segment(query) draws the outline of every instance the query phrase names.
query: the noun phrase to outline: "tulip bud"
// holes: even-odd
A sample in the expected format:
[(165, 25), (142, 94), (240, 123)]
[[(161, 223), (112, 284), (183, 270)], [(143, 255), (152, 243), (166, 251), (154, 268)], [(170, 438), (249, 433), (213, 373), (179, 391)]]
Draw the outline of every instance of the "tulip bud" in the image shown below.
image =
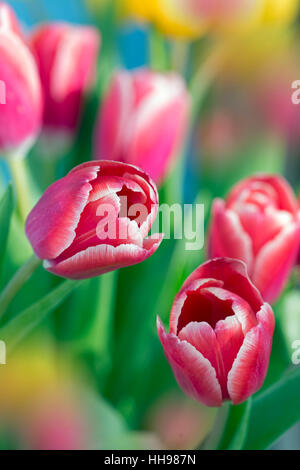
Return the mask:
[(133, 73), (125, 71), (120, 71), (114, 76), (100, 112), (99, 119), (96, 129), (96, 158), (121, 161), (139, 166), (151, 176), (157, 183), (161, 183), (168, 171), (181, 145), (187, 125), (189, 100), (185, 85), (180, 77), (173, 74), (166, 75), (155, 73), (145, 70), (141, 70)]
[(156, 216), (158, 208), (158, 195), (156, 187), (149, 177), (136, 167), (118, 162), (102, 161), (85, 163), (75, 168), (65, 177), (50, 186), (30, 214), (26, 224), (26, 234), (37, 256), (45, 261), (44, 266), (47, 270), (59, 276), (74, 279), (84, 279), (100, 275), (110, 271), (141, 262), (153, 254), (159, 246), (162, 239), (161, 234), (146, 238)]
[(279, 176), (260, 175), (248, 178), (234, 187), (226, 201), (219, 199), (215, 200), (213, 206), (209, 245), (209, 253), (211, 257), (225, 256), (242, 260), (246, 263), (251, 280), (259, 290), (265, 300), (272, 304), (280, 294), (295, 262), (300, 242), (300, 223), (296, 198), (287, 182)]
[(45, 102), (43, 124), (43, 137), (51, 142), (52, 139), (61, 143), (61, 153), (67, 148), (76, 130), (79, 123), (81, 107), (84, 95), (95, 80), (96, 64), (100, 41), (99, 33), (93, 27), (77, 27), (64, 23), (45, 24), (37, 29), (31, 38), (31, 45), (36, 57), (43, 89)]
[(32, 55), (22, 38), (17, 20), (12, 10), (6, 4), (0, 3), (0, 90), (1, 94), (0, 101), (0, 152), (6, 155), (15, 154), (22, 155), (26, 154), (36, 137), (40, 128), (42, 108), (42, 102), (40, 80), (36, 65)]
[(186, 281), (175, 299), (170, 316), (170, 333), (166, 333), (158, 318), (158, 332), (167, 358), (179, 384), (188, 395), (208, 406), (221, 406), (223, 401), (230, 400), (235, 404), (239, 404), (246, 400), (262, 386), (267, 372), (271, 350), (274, 327), (274, 316), (270, 305), (263, 302), (262, 297), (249, 279), (244, 263), (231, 259), (222, 258), (209, 261), (198, 268)]

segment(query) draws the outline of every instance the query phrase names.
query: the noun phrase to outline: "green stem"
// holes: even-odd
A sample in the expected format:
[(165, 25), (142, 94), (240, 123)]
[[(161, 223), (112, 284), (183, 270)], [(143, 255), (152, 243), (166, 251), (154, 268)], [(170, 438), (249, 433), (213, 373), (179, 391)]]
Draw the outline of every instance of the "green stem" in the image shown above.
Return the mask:
[(25, 223), (27, 217), (32, 207), (33, 203), (29, 179), (28, 171), (25, 158), (17, 156), (18, 157), (12, 157), (7, 160), (12, 176), (14, 183), (16, 191), (17, 207), (19, 215), (23, 223)]
[(213, 450), (217, 449), (219, 443), (223, 435), (226, 424), (228, 418), (231, 405), (228, 401), (219, 408), (212, 431), (210, 433), (203, 443), (200, 448), (202, 450)]
[(0, 318), (4, 314), (7, 308), (18, 292), (31, 276), (41, 263), (41, 261), (34, 254), (16, 273), (13, 277), (9, 282), (0, 295)]
[(216, 45), (215, 49), (209, 54), (207, 59), (202, 62), (198, 69), (192, 78), (189, 87), (192, 98), (191, 123), (191, 129), (193, 129), (202, 103), (205, 96), (210, 86), (211, 86), (219, 71), (224, 58), (224, 49), (218, 45)]
[(190, 42), (189, 42), (185, 40), (177, 39), (173, 39), (172, 44), (172, 64), (175, 71), (176, 71), (184, 77), (186, 76), (187, 67), (190, 48)]
[(94, 287), (95, 304), (92, 313), (92, 318), (85, 333), (74, 343), (74, 350), (77, 352), (85, 352), (92, 353), (97, 361), (97, 365), (101, 363), (101, 371), (106, 374), (110, 365), (111, 355), (111, 350), (113, 338), (113, 326), (116, 288), (118, 277), (118, 271), (113, 271), (94, 280), (98, 283)]
[(151, 29), (149, 38), (150, 60), (150, 65), (152, 69), (160, 71), (164, 71), (168, 70), (169, 66), (168, 54), (167, 53), (166, 44), (164, 36), (153, 26)]
[(4, 340), (7, 345), (8, 352), (11, 352), (19, 342), (31, 332), (34, 328), (40, 324), (43, 319), (50, 313), (75, 289), (81, 285), (83, 281), (76, 281), (66, 280), (58, 287), (34, 304), (19, 314), (14, 318), (0, 330), (0, 336), (2, 340)]

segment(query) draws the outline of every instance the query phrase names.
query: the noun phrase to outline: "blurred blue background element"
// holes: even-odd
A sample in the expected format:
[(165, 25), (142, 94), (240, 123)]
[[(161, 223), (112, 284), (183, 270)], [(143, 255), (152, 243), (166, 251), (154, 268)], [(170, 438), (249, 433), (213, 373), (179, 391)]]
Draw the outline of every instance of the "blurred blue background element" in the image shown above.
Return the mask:
[[(13, 8), (25, 26), (30, 27), (37, 23), (45, 21), (66, 21), (81, 24), (93, 23), (93, 18), (89, 13), (85, 5), (84, 0), (26, 0), (8, 0), (8, 2)], [(130, 25), (119, 32), (118, 42), (123, 64), (129, 69), (146, 65), (148, 63), (147, 42), (147, 30), (134, 25)]]
[(8, 2), (14, 9), (19, 17), (29, 26), (36, 22), (50, 20), (62, 20), (79, 23), (86, 23), (90, 18), (85, 8), (83, 0), (62, 0), (64, 1), (56, 0), (8, 0)]

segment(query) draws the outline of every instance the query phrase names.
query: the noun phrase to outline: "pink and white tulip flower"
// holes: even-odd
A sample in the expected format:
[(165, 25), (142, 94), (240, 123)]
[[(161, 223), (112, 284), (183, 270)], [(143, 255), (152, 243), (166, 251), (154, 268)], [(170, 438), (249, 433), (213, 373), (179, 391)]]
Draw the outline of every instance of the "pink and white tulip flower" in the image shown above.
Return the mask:
[(80, 119), (80, 115), (84, 96), (95, 80), (97, 58), (100, 46), (100, 36), (97, 30), (91, 27), (75, 26), (65, 23), (49, 23), (41, 26), (34, 32), (30, 40), (31, 46), (36, 58), (41, 78), (45, 102), (43, 124), (43, 137), (56, 146), (58, 141), (62, 144), (62, 152), (68, 146), (77, 129)]
[(158, 332), (166, 357), (170, 364), (178, 383), (187, 394), (208, 406), (214, 407), (221, 406), (223, 401), (230, 400), (235, 404), (243, 403), (262, 386), (267, 372), (272, 345), (274, 326), (274, 317), (270, 304), (264, 303), (260, 294), (248, 277), (245, 264), (237, 260), (221, 258), (209, 261), (198, 268), (186, 281), (175, 299), (170, 316), (170, 332), (166, 333), (162, 324), (158, 318)]
[(44, 268), (59, 276), (72, 279), (84, 279), (100, 275), (104, 273), (141, 262), (152, 255), (160, 245), (163, 236), (157, 234), (146, 238), (158, 212), (158, 193), (155, 185), (145, 173), (134, 166), (118, 162), (104, 161), (98, 162), (94, 161), (85, 163), (75, 168), (65, 177), (50, 186), (30, 214), (26, 224), (26, 234), (37, 256), (44, 261)]
[(289, 276), (296, 259), (300, 243), (300, 222), (297, 201), (290, 186), (282, 177), (269, 175), (259, 175), (246, 179), (235, 186), (225, 201), (220, 199), (215, 200), (212, 209), (212, 218), (209, 242), (209, 257), (229, 257), (241, 260), (246, 263), (249, 275), (252, 281), (259, 290), (265, 300), (271, 303), (278, 298)]
[(0, 153), (6, 156), (16, 155), (20, 156), (24, 156), (35, 140), (40, 130), (42, 111), (42, 98), (40, 81), (38, 72), (34, 58), (21, 36), (21, 32), (16, 18), (10, 7), (4, 3), (0, 3), (0, 89), (1, 93), (0, 106)]
[(161, 183), (168, 172), (182, 144), (188, 122), (189, 98), (185, 85), (181, 77), (174, 74), (163, 74), (145, 70), (130, 72), (122, 70), (117, 72), (113, 78), (101, 109), (95, 131), (95, 155), (97, 159), (106, 159), (120, 161), (136, 165), (148, 173), (156, 183)]

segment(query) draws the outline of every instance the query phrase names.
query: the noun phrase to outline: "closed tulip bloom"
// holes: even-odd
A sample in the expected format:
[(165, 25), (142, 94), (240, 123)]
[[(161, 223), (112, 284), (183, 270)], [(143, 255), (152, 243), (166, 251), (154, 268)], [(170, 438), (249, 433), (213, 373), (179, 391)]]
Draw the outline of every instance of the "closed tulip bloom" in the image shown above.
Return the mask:
[(49, 23), (38, 28), (31, 37), (31, 45), (36, 57), (39, 70), (45, 99), (43, 136), (50, 138), (59, 136), (62, 141), (68, 143), (76, 131), (79, 122), (81, 109), (84, 96), (93, 83), (95, 76), (97, 59), (100, 43), (100, 37), (96, 29), (89, 27), (74, 26), (66, 23)]
[(299, 247), (300, 237), (300, 225), (296, 198), (287, 182), (279, 176), (257, 175), (246, 179), (233, 188), (226, 201), (219, 199), (215, 200), (212, 209), (212, 218), (209, 243), (209, 253), (211, 257), (220, 257), (224, 256), (239, 259), (246, 263), (251, 280), (259, 290), (265, 300), (271, 303), (275, 301), (280, 294), (287, 280), (296, 258)]
[(59, 276), (72, 279), (84, 279), (100, 275), (104, 273), (141, 262), (153, 254), (162, 240), (161, 234), (146, 238), (157, 214), (158, 206), (158, 195), (156, 187), (149, 177), (136, 167), (118, 162), (101, 161), (85, 163), (75, 168), (65, 177), (50, 186), (30, 214), (26, 224), (26, 234), (37, 256), (45, 261), (44, 266), (47, 270)]
[(137, 165), (149, 174), (157, 183), (161, 183), (171, 166), (183, 140), (188, 120), (189, 98), (184, 82), (180, 77), (174, 74), (160, 74), (145, 70), (140, 70), (133, 73), (125, 71), (120, 71), (114, 76), (100, 112), (98, 123), (95, 130), (96, 158), (115, 160)]
[(262, 386), (267, 372), (271, 350), (274, 327), (274, 316), (270, 305), (263, 302), (261, 295), (248, 278), (245, 264), (237, 260), (221, 258), (209, 261), (198, 268), (186, 281), (175, 299), (170, 316), (170, 333), (166, 333), (158, 318), (158, 332), (167, 359), (179, 384), (188, 395), (208, 406), (221, 406), (223, 401), (230, 400), (235, 404), (239, 404), (246, 400)]
[(39, 131), (41, 123), (42, 105), (42, 99), (40, 81), (38, 71), (33, 56), (22, 38), (19, 26), (16, 18), (13, 12), (6, 4), (0, 3), (0, 153), (7, 156), (13, 154), (24, 155), (33, 143)]

